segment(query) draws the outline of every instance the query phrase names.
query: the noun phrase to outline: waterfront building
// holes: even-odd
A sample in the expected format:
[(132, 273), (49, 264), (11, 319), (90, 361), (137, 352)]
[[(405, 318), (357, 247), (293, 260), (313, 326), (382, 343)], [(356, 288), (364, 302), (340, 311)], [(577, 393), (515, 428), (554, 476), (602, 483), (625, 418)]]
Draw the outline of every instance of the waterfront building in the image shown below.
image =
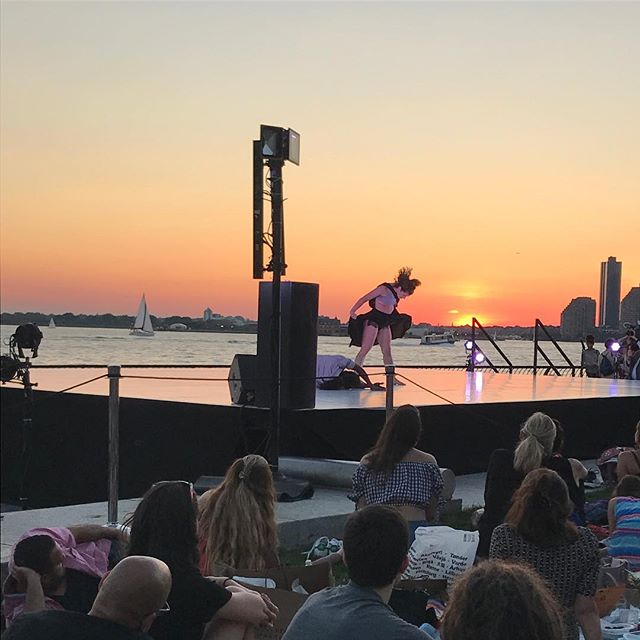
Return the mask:
[(208, 307), (204, 310), (203, 315), (203, 320), (206, 322), (211, 320), (215, 317), (211, 308)]
[(640, 321), (640, 286), (630, 289), (621, 302), (620, 309), (620, 322), (623, 327), (625, 323), (629, 323), (633, 326), (636, 326)]
[(593, 332), (595, 327), (596, 307), (596, 301), (589, 297), (576, 297), (570, 302), (561, 313), (560, 327), (560, 331), (562, 339), (576, 339)]
[(601, 263), (599, 313), (599, 327), (617, 329), (619, 324), (622, 262), (617, 261), (615, 257), (609, 257), (607, 261)]

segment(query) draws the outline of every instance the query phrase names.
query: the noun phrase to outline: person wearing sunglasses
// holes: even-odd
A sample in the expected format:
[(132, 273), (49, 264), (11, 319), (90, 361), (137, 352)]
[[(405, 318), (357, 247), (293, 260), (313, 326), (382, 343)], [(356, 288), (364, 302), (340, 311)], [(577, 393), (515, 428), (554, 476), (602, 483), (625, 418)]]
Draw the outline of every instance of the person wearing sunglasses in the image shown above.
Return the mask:
[(2, 638), (8, 640), (97, 640), (152, 640), (147, 632), (157, 617), (169, 612), (167, 600), (171, 587), (171, 574), (168, 567), (164, 562), (151, 557), (131, 556), (124, 559), (102, 579), (98, 593), (89, 614), (63, 610), (44, 611), (20, 616)]
[(130, 527), (129, 555), (151, 556), (167, 563), (172, 575), (172, 587), (167, 600), (170, 609), (167, 614), (156, 618), (148, 631), (154, 640), (199, 640), (204, 637), (213, 637), (217, 640), (245, 637), (253, 625), (272, 626), (279, 610), (267, 597), (243, 587), (229, 578), (203, 577), (198, 569), (199, 556), (196, 527), (197, 499), (191, 483), (183, 481), (167, 481), (154, 484), (144, 496), (132, 516), (124, 522)]

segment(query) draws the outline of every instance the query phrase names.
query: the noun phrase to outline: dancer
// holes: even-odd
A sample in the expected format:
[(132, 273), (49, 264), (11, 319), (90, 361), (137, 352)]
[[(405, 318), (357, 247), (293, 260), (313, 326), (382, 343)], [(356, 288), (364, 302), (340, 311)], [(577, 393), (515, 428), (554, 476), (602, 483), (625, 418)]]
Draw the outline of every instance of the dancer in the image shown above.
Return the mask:
[[(376, 344), (380, 344), (384, 365), (393, 365), (393, 359), (391, 349), (391, 339), (402, 337), (411, 326), (411, 315), (397, 313), (396, 307), (400, 299), (410, 296), (421, 283), (418, 279), (411, 278), (412, 268), (404, 267), (399, 270), (397, 277), (393, 283), (383, 283), (357, 300), (350, 311), (349, 330), (352, 345), (361, 346), (360, 350), (355, 358), (355, 363), (361, 367), (371, 348)], [(368, 301), (372, 311), (358, 315), (357, 310)]]

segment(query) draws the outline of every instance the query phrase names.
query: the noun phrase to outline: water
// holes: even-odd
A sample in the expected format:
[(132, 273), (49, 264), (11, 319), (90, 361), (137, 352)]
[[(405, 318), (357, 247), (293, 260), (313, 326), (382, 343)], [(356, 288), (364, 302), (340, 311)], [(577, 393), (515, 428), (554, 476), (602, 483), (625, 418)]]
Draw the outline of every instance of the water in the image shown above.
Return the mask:
[[(205, 333), (195, 332), (158, 332), (152, 339), (130, 336), (128, 330), (66, 327), (53, 328), (40, 327), (44, 335), (38, 357), (34, 364), (50, 365), (71, 364), (126, 364), (229, 365), (235, 354), (256, 354), (257, 338), (255, 334)], [(398, 365), (465, 365), (466, 357), (463, 340), (451, 345), (421, 345), (417, 338), (393, 340), (394, 361)], [(533, 341), (506, 340), (497, 343), (514, 365), (533, 366)], [(358, 347), (349, 347), (349, 337), (320, 336), (318, 340), (318, 354), (342, 354), (353, 359), (358, 351)], [(580, 364), (581, 343), (559, 343), (574, 364)], [(554, 364), (567, 364), (550, 342), (543, 342), (543, 348)], [(15, 330), (15, 326), (1, 325), (2, 354), (8, 351), (8, 338)], [(480, 342), (482, 348), (496, 365), (505, 364), (488, 342)], [(365, 362), (369, 365), (382, 365), (380, 349), (376, 345)], [(544, 364), (543, 359), (539, 357), (539, 363)]]

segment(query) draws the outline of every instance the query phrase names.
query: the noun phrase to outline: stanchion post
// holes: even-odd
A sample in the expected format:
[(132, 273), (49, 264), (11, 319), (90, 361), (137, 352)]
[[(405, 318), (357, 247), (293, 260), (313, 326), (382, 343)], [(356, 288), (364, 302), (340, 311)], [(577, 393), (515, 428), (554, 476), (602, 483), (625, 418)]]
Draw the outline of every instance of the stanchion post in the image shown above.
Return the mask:
[(108, 436), (109, 440), (108, 471), (108, 526), (118, 525), (119, 470), (119, 383), (121, 375), (121, 369), (120, 365), (110, 365), (108, 368), (109, 390), (109, 402), (108, 406), (109, 418), (109, 431)]
[(395, 365), (391, 364), (392, 365), (385, 365), (386, 385), (386, 418), (389, 419), (394, 409), (394, 394), (395, 372)]

